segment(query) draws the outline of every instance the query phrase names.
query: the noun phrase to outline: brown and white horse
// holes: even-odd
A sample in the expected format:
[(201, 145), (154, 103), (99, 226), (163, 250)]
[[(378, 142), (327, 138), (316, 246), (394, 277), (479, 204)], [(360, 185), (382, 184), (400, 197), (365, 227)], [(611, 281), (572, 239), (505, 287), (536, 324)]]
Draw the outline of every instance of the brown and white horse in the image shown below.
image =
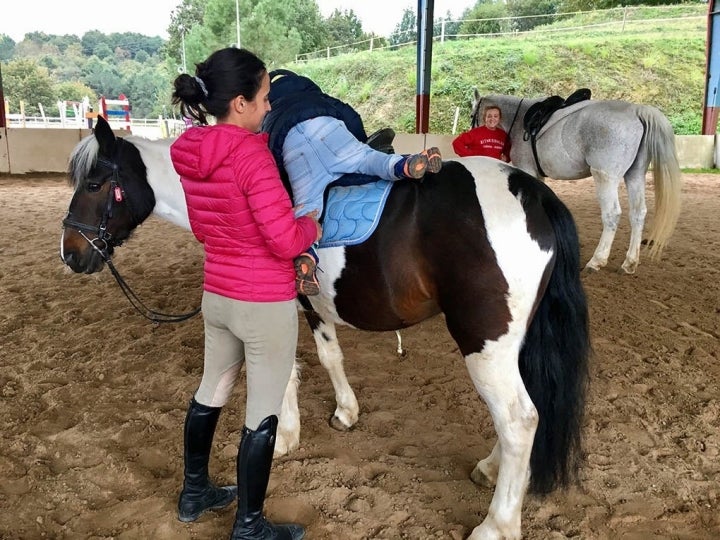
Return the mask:
[[(521, 538), (521, 508), (527, 488), (543, 493), (571, 482), (580, 463), (581, 431), (590, 347), (587, 303), (580, 279), (579, 244), (575, 224), (567, 208), (545, 184), (520, 170), (486, 157), (447, 161), (439, 173), (426, 175), (422, 182), (395, 182), (376, 231), (360, 245), (320, 249), (321, 295), (309, 299), (305, 313), (313, 331), (321, 364), (327, 369), (335, 389), (337, 406), (331, 423), (347, 430), (358, 421), (359, 404), (344, 372), (342, 353), (336, 337), (335, 323), (370, 331), (385, 331), (405, 328), (443, 312), (450, 332), (457, 343), (477, 392), (488, 406), (498, 437), (491, 454), (477, 463), (471, 478), (497, 485), (486, 518), (469, 536), (474, 539)], [(120, 243), (152, 213), (189, 229), (182, 187), (169, 159), (169, 140), (152, 141), (137, 137), (116, 138), (107, 124), (99, 118), (95, 133), (82, 140), (71, 155), (70, 174), (75, 188), (61, 238), (61, 259), (76, 272), (98, 272)], [(297, 399), (297, 369), (286, 394), (277, 447), (284, 453), (298, 446), (300, 427)]]

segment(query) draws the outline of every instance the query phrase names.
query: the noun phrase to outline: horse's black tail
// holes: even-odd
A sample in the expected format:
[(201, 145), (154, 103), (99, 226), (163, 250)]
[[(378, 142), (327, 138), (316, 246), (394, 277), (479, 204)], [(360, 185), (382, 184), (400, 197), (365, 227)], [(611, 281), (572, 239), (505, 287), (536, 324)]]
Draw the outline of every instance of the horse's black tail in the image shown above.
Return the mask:
[(546, 493), (558, 487), (565, 486), (575, 479), (581, 460), (581, 436), (588, 376), (588, 360), (591, 353), (587, 302), (580, 278), (580, 264), (579, 241), (574, 220), (568, 209), (548, 188), (542, 196), (542, 204), (555, 232), (556, 242), (556, 260), (548, 286), (528, 330), (520, 355), (520, 370), (526, 388), (539, 414), (539, 422), (535, 437), (530, 464), (531, 469), (530, 490), (537, 493)]

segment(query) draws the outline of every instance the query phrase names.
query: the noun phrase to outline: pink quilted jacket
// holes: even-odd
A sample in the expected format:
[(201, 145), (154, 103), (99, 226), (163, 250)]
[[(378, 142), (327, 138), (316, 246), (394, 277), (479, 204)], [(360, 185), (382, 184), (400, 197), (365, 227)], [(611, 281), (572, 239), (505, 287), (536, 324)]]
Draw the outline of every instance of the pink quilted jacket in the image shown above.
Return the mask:
[(213, 126), (194, 127), (182, 134), (171, 146), (171, 157), (175, 170), (180, 174), (187, 204), (192, 231), (205, 248), (204, 289), (223, 296), (245, 301), (265, 302), (290, 300), (296, 297), (293, 258), (307, 249), (316, 238), (316, 226), (309, 217), (295, 218), (289, 197), (283, 186), (273, 157), (267, 146), (267, 135), (254, 133), (234, 125), (221, 124)]

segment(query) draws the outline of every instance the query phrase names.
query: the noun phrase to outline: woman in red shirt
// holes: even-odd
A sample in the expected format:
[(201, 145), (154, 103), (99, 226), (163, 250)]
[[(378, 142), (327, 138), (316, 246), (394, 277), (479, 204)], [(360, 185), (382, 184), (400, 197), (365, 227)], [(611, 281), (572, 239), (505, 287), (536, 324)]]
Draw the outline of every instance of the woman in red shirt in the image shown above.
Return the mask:
[(483, 125), (472, 129), (461, 134), (453, 140), (453, 148), (456, 154), (461, 157), (470, 156), (488, 156), (508, 162), (510, 161), (510, 140), (507, 134), (500, 126), (502, 116), (500, 108), (494, 105), (489, 105), (484, 108), (483, 117)]

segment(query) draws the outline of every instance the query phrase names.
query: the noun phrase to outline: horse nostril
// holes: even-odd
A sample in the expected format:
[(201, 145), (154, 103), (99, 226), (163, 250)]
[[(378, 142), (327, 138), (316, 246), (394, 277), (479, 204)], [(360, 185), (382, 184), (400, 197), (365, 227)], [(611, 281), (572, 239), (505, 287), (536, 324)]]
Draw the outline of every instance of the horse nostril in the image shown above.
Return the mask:
[(74, 252), (70, 252), (68, 253), (64, 253), (64, 258), (62, 258), (63, 262), (73, 271), (76, 273), (80, 273), (85, 271), (85, 269), (81, 263), (78, 254)]

